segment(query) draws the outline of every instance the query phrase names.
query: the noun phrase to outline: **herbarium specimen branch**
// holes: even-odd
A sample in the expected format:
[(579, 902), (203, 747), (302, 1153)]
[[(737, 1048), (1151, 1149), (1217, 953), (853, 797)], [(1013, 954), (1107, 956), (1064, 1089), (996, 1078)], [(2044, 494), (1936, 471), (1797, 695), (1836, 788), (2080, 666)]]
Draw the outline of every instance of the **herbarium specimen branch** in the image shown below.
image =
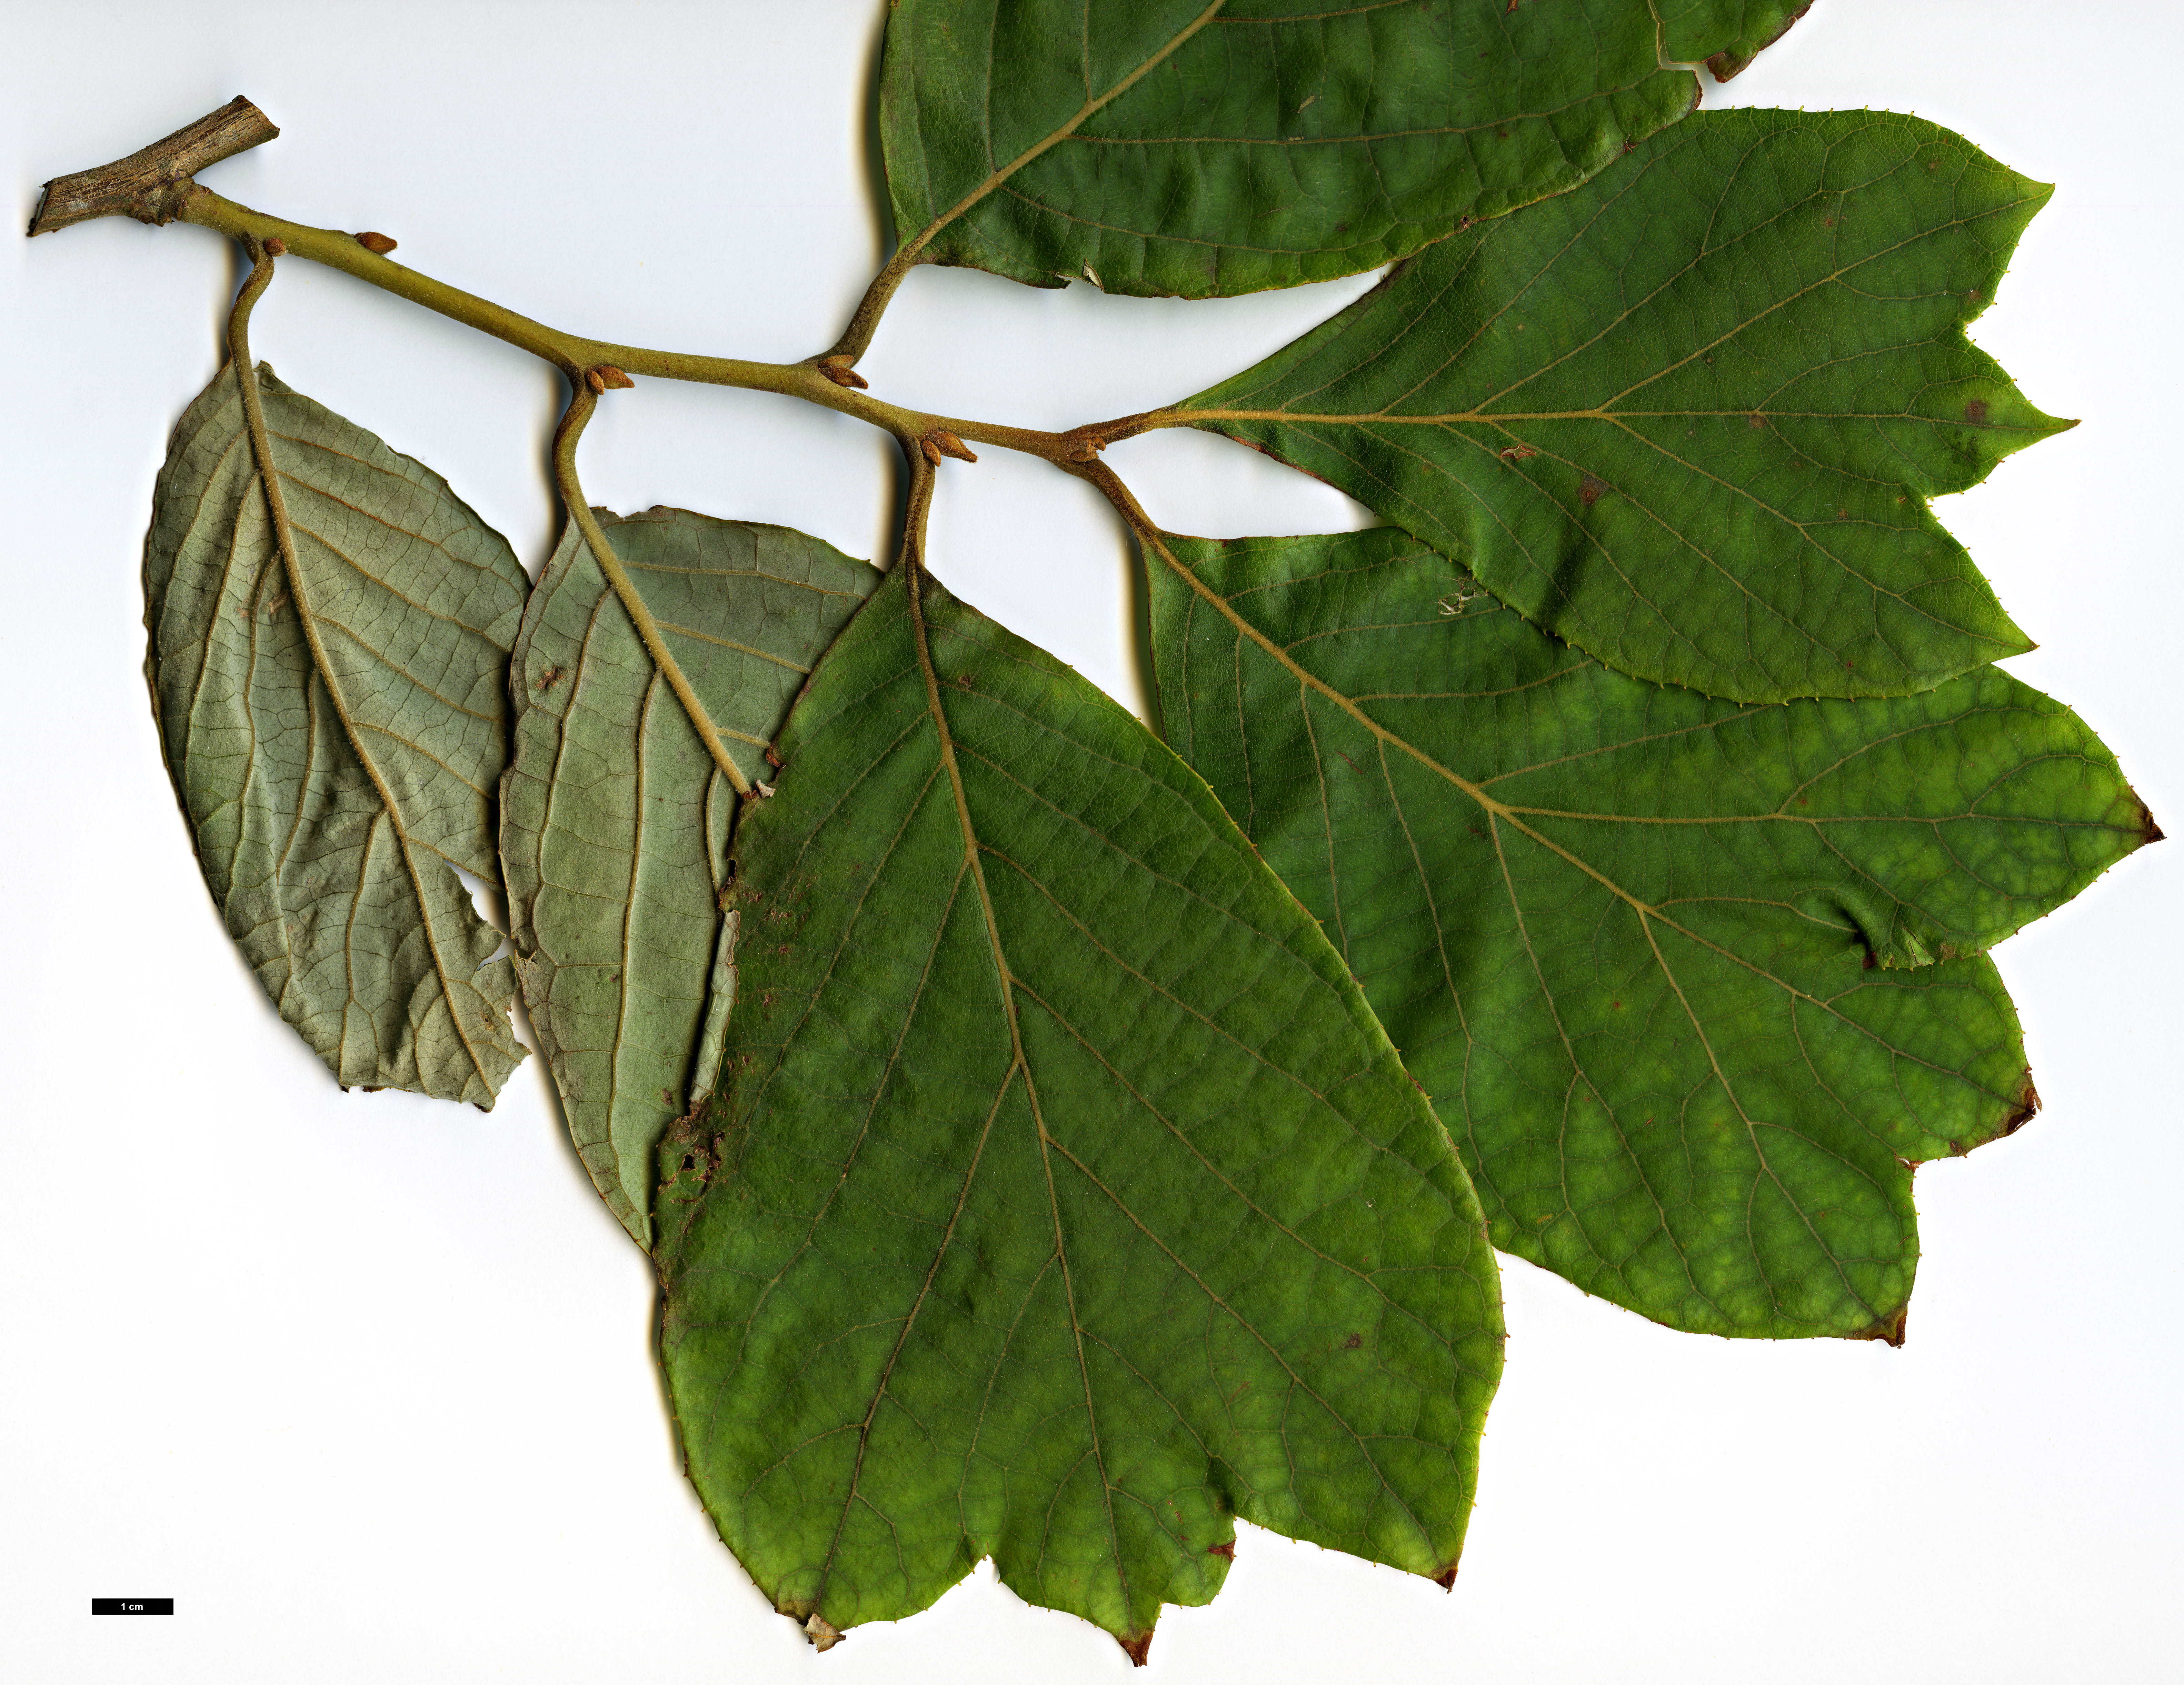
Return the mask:
[[(1731, 1335), (1902, 1337), (1917, 1251), (1911, 1170), (2017, 1129), (2037, 1107), (2014, 1011), (1985, 951), (2160, 832), (2087, 727), (1991, 664), (2030, 645), (1928, 503), (2057, 430), (1964, 336), (2045, 192), (1932, 125), (1880, 114), (1693, 113), (1696, 62), (1731, 75), (1802, 13), (1786, 0), (1409, 0), (1293, 18), (1263, 3), (901, 0), (890, 10), (879, 114), (898, 245), (834, 347), (788, 365), (627, 346), (558, 331), (395, 262), (392, 239), (294, 224), (222, 198), (193, 175), (276, 132), (243, 99), (117, 164), (50, 182), (31, 233), (112, 214), (214, 229), (248, 254), (223, 370), (177, 426), (145, 553), (153, 687), (164, 750), (214, 896), (270, 994), (344, 1082), (490, 1102), (519, 1058), (506, 1011), (520, 983), (580, 1158), (661, 1281), (660, 1355), (692, 1477), (727, 1543), (816, 1644), (924, 1607), (983, 1557), (1027, 1599), (1098, 1621), (1142, 1662), (1161, 1606), (1214, 1595), (1240, 1517), (1440, 1581), (1454, 1575), (1502, 1347), (1494, 1246), (1672, 1326)], [(1028, 283), (1207, 298), (1391, 266), (1382, 285), (1256, 367), (1174, 404), (1054, 433), (930, 413), (875, 397), (855, 369), (900, 282), (920, 263), (972, 264)], [(537, 582), (443, 481), (251, 363), (248, 316), (283, 260), (316, 261), (531, 352), (569, 383), (549, 457), (569, 524)], [(889, 432), (909, 473), (897, 564), (883, 576), (800, 532), (662, 509), (622, 519), (588, 506), (576, 449), (605, 394), (656, 377), (794, 396)], [(924, 553), (936, 476), (976, 444), (1027, 452), (1100, 490), (1145, 558), (1161, 735), (942, 587)], [(1212, 541), (1162, 531), (1100, 456), (1109, 443), (1178, 425), (1228, 435), (1333, 482), (1389, 523), (1360, 533)], [(507, 891), (513, 961), (470, 907), (448, 865)]]

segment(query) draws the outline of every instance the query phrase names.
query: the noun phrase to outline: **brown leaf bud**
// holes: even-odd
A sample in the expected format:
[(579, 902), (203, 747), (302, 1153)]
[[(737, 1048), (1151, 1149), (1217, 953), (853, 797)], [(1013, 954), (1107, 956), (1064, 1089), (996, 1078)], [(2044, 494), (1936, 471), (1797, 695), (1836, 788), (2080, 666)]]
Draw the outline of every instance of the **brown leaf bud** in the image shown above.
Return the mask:
[(265, 240), (262, 244), (263, 250), (269, 256), (276, 257), (286, 254), (287, 249), (285, 242), (277, 236), (272, 236)]
[(833, 363), (822, 363), (818, 365), (819, 371), (837, 386), (854, 389), (867, 389), (870, 383), (846, 364)]
[(386, 235), (375, 231), (364, 231), (354, 236), (358, 243), (376, 254), (384, 255), (396, 249), (398, 242)]
[(924, 436), (925, 440), (942, 455), (968, 462), (976, 462), (978, 459), (959, 437), (945, 428), (934, 428)]

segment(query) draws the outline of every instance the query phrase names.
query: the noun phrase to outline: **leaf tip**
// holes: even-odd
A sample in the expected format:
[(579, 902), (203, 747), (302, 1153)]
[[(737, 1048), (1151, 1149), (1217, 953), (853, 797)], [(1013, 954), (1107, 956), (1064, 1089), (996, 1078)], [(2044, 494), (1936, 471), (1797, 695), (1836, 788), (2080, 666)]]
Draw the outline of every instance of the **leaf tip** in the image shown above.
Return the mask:
[(2027, 1069), (2022, 1090), (2003, 1120), (2000, 1132), (2004, 1137), (2014, 1134), (2037, 1114), (2042, 1103)]
[(1895, 1311), (1848, 1337), (1852, 1338), (1881, 1341), (1894, 1349), (1899, 1349), (1904, 1344), (1908, 1321), (1908, 1302)]
[(1430, 1577), (1435, 1583), (1441, 1587), (1445, 1592), (1452, 1593), (1457, 1573), (1457, 1565), (1452, 1563), (1440, 1572)]
[(822, 1654), (845, 1639), (846, 1635), (815, 1610), (801, 1625), (801, 1628), (816, 1652)]
[(1150, 1628), (1139, 1634), (1117, 1634), (1117, 1640), (1134, 1667), (1143, 1667), (1147, 1665), (1150, 1648), (1153, 1635)]

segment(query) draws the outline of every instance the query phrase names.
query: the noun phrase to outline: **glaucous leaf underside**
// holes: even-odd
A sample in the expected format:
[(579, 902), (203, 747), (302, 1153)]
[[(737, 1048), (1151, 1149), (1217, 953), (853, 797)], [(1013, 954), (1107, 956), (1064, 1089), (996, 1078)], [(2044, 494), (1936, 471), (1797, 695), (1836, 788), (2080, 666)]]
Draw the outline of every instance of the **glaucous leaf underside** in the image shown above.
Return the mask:
[(665, 1302), (661, 1349), (690, 1473), (725, 1538), (779, 1609), (837, 1630), (922, 1609), (984, 1556), (1022, 1597), (1099, 1622), (1141, 1659), (1161, 1603), (1204, 1603), (1223, 1582), (1236, 1517), (1432, 1577), (1452, 1570), (1471, 1504), (1478, 1435), (1502, 1358), (1498, 1287), (1477, 1204), (1446, 1136), (1326, 940), (1191, 772), (1124, 711), (1061, 665), (959, 603), (913, 565), (892, 573), (822, 661), (783, 732), (778, 794), (746, 807), (734, 842), (738, 984), (720, 1087), (703, 1119), (670, 1135), (657, 1210)]
[(1202, 298), (1353, 275), (1409, 254), (1459, 226), (1574, 187), (1696, 103), (1696, 78), (1663, 61), (1755, 50), (1794, 14), (1780, 0), (1682, 0), (1665, 23), (1646, 0), (900, 0), (889, 14), (881, 97), (881, 136), (898, 239), (920, 262), (977, 266), (1034, 285), (1056, 286), (1084, 275), (1112, 292)]
[[(507, 754), (506, 666), (529, 583), (509, 547), (428, 470), (258, 369), (271, 463), (256, 460), (231, 364), (193, 402), (178, 425), (157, 487), (144, 562), (150, 680), (164, 752), (208, 882), (229, 931), (279, 1009), (345, 1086), (400, 1087), (487, 1107), (523, 1054), (507, 1021), (514, 982), (505, 960), (487, 963), (501, 937), (479, 918), (454, 867), (499, 881), (491, 809)], [(269, 516), (264, 476), (279, 475), (286, 532)]]
[(1694, 116), (1571, 193), (1434, 245), (1370, 294), (1264, 363), (1186, 402), (1176, 414), (1308, 470), (1456, 559), (1524, 615), (1623, 671), (1741, 700), (1901, 694), (2031, 647), (1926, 500), (1979, 482), (2003, 456), (2069, 425), (2035, 410), (1963, 329), (1990, 301), (2016, 238), (2048, 194), (1935, 125), (1888, 114), (1737, 110)]
[(1434, 550), (1390, 527), (1353, 535), (1227, 542), (1163, 537), (1150, 558), (1157, 689), (1169, 737), (1327, 931), (1459, 1143), (1497, 1244), (1666, 1324), (1724, 1335), (1898, 1334), (1917, 1254), (1909, 1165), (1975, 1146), (2022, 1123), (2035, 1104), (2014, 1012), (1983, 948), (2059, 904), (2152, 835), (2151, 821), (2104, 748), (2070, 710), (1989, 667), (1911, 698), (1741, 706), (1620, 676), (1540, 632)]
[[(502, 833), (513, 945), (532, 1021), (553, 1072), (576, 1148), (610, 1207), (642, 1245), (650, 1241), (649, 1204), (657, 1145), (671, 1121), (701, 1103), (713, 1085), (733, 982), (733, 929), (721, 907), (735, 796), (571, 522), (530, 599), (511, 665), (516, 698), (515, 753), (505, 787)], [(626, 519), (597, 511), (603, 529), (729, 751), (749, 781), (770, 776), (764, 751), (821, 653), (880, 579), (876, 570), (800, 532), (660, 508)]]

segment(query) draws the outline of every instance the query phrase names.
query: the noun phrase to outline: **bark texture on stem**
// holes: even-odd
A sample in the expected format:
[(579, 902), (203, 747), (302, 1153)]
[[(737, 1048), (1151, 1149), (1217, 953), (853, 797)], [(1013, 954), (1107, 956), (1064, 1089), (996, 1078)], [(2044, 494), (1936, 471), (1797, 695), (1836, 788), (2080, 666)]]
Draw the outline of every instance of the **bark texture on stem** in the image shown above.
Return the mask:
[(279, 131), (251, 102), (240, 95), (226, 106), (127, 157), (94, 169), (48, 181), (27, 232), (31, 236), (107, 215), (125, 215), (147, 224), (163, 225), (179, 217), (195, 172), (276, 136)]

